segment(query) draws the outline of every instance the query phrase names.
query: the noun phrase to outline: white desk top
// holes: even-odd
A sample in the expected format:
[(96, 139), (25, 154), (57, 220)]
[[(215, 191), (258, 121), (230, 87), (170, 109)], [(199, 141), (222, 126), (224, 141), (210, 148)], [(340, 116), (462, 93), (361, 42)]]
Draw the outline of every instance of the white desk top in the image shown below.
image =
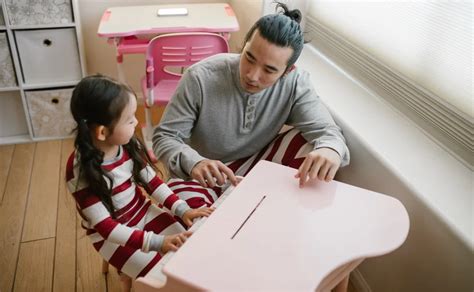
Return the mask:
[[(230, 5), (226, 3), (207, 3), (203, 4), (179, 4), (138, 6), (116, 7), (108, 8), (103, 15), (98, 30), (99, 37), (115, 37), (134, 36), (144, 34), (152, 34), (201, 31), (202, 32), (226, 32), (237, 31), (239, 28), (238, 22)], [(158, 10), (164, 8), (185, 8), (189, 11), (187, 15), (175, 16), (157, 16)]]
[(227, 290), (297, 290), (314, 291), (323, 280), (335, 269), (355, 260), (384, 254), (394, 250), (404, 242), (408, 233), (409, 225), (408, 215), (402, 204), (394, 198), (334, 181), (329, 183), (318, 182), (300, 189), (297, 180), (292, 177), (296, 170), (261, 160), (221, 205), (179, 250), (164, 267), (163, 272), (174, 280), (185, 283), (199, 289), (222, 291)]

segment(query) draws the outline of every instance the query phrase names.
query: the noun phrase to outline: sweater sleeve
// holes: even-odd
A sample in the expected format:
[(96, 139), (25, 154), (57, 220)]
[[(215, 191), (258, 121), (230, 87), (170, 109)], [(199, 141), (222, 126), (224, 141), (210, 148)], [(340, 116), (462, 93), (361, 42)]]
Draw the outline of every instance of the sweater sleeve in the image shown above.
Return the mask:
[(147, 184), (145, 186), (145, 190), (158, 202), (169, 210), (170, 210), (172, 214), (182, 218), (185, 212), (189, 210), (190, 208), (187, 203), (183, 200), (179, 199), (179, 197), (157, 176), (155, 171), (148, 165), (139, 172), (141, 176)]
[(191, 69), (188, 69), (182, 77), (175, 93), (171, 100), (167, 106), (159, 125), (155, 128), (153, 136), (153, 149), (158, 159), (162, 161), (168, 168), (173, 176), (185, 179), (189, 179), (192, 168), (200, 161), (204, 159), (198, 152), (185, 143), (190, 139), (195, 122), (198, 118), (202, 92), (200, 82)]
[(304, 72), (295, 72), (296, 76), (296, 80), (294, 84), (294, 98), (290, 114), (287, 123), (300, 130), (303, 136), (306, 140), (314, 145), (314, 149), (323, 148), (330, 148), (336, 151), (341, 156), (341, 166), (348, 165), (350, 158), (349, 151), (346, 145), (344, 137), (341, 130), (334, 121), (331, 115), (315, 91), (309, 78), (309, 73)]

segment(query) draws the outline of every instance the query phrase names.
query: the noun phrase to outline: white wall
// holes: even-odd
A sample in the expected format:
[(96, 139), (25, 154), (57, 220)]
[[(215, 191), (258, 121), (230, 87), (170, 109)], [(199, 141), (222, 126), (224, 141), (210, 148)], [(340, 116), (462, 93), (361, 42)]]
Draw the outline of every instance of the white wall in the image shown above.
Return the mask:
[[(375, 95), (343, 74), (307, 45), (296, 65), (311, 73), (311, 79), (321, 98), (332, 112), (338, 124), (343, 129), (351, 154), (351, 164), (340, 170), (336, 178), (341, 181), (391, 196), (401, 201), (407, 210), (410, 220), (410, 229), (407, 239), (401, 247), (391, 253), (379, 257), (366, 259), (358, 269), (372, 291), (414, 292), (423, 291), (473, 291), (474, 285), (473, 277), (474, 257), (470, 244), (443, 214), (441, 209), (456, 208), (461, 213), (472, 200), (472, 172), (445, 151), (401, 113), (395, 110), (381, 98)], [(441, 205), (435, 205), (433, 199), (438, 191), (447, 201)]]
[(404, 244), (394, 252), (380, 257), (366, 259), (358, 268), (365, 280), (373, 291), (414, 291), (472, 291), (473, 285), (473, 255), (471, 250), (447, 224), (420, 199), (419, 195), (411, 188), (391, 169), (384, 164), (381, 157), (369, 149), (359, 137), (359, 133), (354, 133), (352, 128), (339, 122), (343, 129), (351, 151), (351, 164), (339, 172), (337, 179), (350, 184), (387, 194), (400, 200), (406, 208), (410, 218), (410, 231)]
[(247, 32), (252, 26), (262, 15), (262, 6), (263, 0), (231, 0), (230, 4), (233, 8), (237, 18), (240, 26), (240, 30), (232, 35), (230, 42), (230, 47), (233, 52), (238, 52), (242, 49), (243, 41)]
[[(106, 39), (98, 37), (97, 32), (100, 20), (103, 13), (107, 8), (118, 6), (147, 5), (190, 3), (198, 3), (203, 2), (210, 3), (229, 2), (224, 0), (131, 0), (78, 0), (83, 40), (87, 71), (88, 74), (100, 73), (117, 78), (117, 72), (114, 46), (107, 43)], [(124, 57), (124, 69), (127, 82), (132, 86), (138, 94), (140, 91), (140, 80), (144, 74), (144, 55), (128, 55)]]

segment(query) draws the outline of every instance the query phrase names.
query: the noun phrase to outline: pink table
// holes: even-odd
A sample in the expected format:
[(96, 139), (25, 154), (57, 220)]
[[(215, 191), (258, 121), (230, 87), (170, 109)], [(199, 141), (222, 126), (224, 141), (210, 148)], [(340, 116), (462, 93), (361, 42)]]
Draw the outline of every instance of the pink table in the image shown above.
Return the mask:
[[(404, 206), (395, 198), (335, 181), (328, 183), (318, 181), (300, 190), (297, 179), (292, 178), (296, 170), (262, 160), (228, 196), (214, 213), (166, 263), (163, 270), (168, 279), (162, 290), (256, 291), (328, 291), (347, 276), (364, 258), (383, 255), (396, 249), (405, 241), (409, 228), (409, 218)], [(152, 271), (144, 278), (136, 280), (135, 291), (150, 291), (163, 285), (153, 276), (160, 271)]]
[[(226, 3), (214, 3), (182, 4), (157, 5), (116, 7), (108, 8), (104, 13), (101, 19), (98, 30), (98, 35), (113, 41), (117, 50), (117, 62), (118, 66), (119, 80), (124, 81), (123, 69), (121, 67), (123, 54), (129, 54), (144, 53), (151, 35), (156, 35), (166, 33), (189, 32), (211, 32), (224, 34), (228, 37), (230, 32), (238, 31), (239, 27), (237, 19), (230, 5)], [(167, 8), (183, 8), (187, 9), (187, 15), (161, 16), (157, 15), (159, 9), (165, 9)]]

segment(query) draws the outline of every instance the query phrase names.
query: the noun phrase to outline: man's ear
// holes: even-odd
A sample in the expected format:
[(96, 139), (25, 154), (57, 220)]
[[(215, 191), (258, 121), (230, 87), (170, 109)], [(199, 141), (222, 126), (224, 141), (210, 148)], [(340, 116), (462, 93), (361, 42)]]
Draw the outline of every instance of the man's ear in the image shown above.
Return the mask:
[(94, 130), (94, 136), (97, 140), (101, 141), (105, 141), (108, 135), (108, 130), (105, 126), (101, 125), (97, 126), (96, 126)]
[(295, 69), (297, 67), (293, 64), (292, 66), (288, 68), (284, 74), (284, 76), (285, 76)]

